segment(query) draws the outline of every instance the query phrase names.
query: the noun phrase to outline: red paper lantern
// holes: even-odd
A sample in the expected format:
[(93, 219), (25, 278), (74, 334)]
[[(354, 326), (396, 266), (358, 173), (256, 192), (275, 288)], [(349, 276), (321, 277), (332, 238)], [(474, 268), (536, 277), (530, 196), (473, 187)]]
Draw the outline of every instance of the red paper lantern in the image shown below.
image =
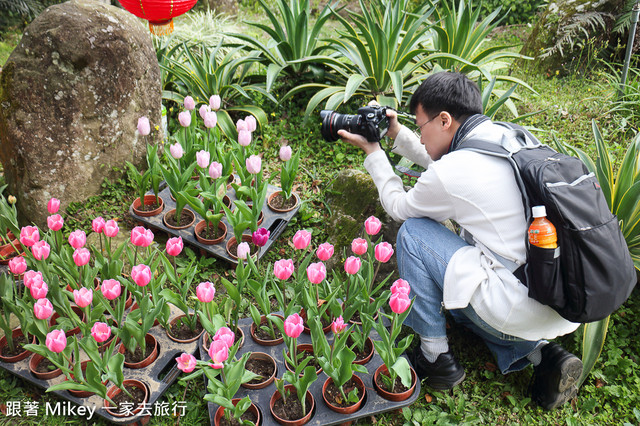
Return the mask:
[(149, 28), (152, 33), (159, 36), (167, 35), (173, 33), (173, 18), (181, 15), (187, 12), (196, 4), (197, 0), (119, 0), (120, 4), (128, 11), (138, 17), (149, 21)]

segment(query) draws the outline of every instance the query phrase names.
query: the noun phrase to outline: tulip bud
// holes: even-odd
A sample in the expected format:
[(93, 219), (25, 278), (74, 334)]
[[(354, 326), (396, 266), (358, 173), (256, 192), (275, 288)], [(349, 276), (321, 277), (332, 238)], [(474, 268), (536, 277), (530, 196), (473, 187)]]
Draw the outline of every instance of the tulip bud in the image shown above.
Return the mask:
[(140, 135), (145, 136), (149, 134), (150, 132), (150, 124), (148, 118), (143, 116), (138, 119), (137, 129)]
[(192, 96), (186, 96), (184, 99), (184, 106), (187, 110), (191, 111), (195, 109), (195, 102)]

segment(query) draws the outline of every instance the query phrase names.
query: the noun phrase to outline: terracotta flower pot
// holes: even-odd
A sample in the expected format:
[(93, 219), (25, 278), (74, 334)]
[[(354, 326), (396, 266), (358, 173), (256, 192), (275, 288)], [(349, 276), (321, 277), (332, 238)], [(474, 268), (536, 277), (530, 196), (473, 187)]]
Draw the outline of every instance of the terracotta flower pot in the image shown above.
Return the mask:
[[(172, 340), (179, 343), (190, 343), (195, 341), (199, 339), (204, 332), (204, 328), (200, 327), (202, 329), (196, 334), (195, 332), (193, 337), (184, 339), (181, 339), (171, 334), (170, 331), (182, 318), (186, 318), (185, 313), (176, 317), (169, 322), (168, 327), (166, 331), (167, 336)], [(197, 323), (199, 324), (199, 321), (196, 316)]]
[[(255, 323), (252, 323), (250, 330), (251, 336), (256, 343), (263, 346), (274, 346), (283, 343), (284, 339), (282, 335), (274, 340), (262, 339), (256, 336), (257, 327)], [(262, 315), (261, 318), (260, 325), (266, 324), (267, 320), (265, 315)], [(282, 315), (275, 314), (274, 316), (278, 317), (284, 321), (284, 319)]]
[(21, 245), (19, 239), (12, 240), (13, 246), (10, 244), (5, 244), (0, 247), (0, 264), (4, 265), (8, 265), (9, 261), (14, 258), (18, 256), (24, 255), (24, 250)]
[[(125, 414), (122, 410), (116, 409), (107, 399), (103, 400), (104, 408), (106, 412), (115, 417), (123, 418), (137, 415), (143, 409), (143, 404), (149, 401), (149, 391), (146, 385), (142, 381), (131, 379), (123, 380), (123, 387), (134, 387), (138, 390), (141, 391), (144, 396), (143, 401), (136, 407)], [(107, 396), (112, 399), (124, 391), (116, 386), (112, 386), (107, 392)]]
[[(296, 353), (299, 354), (302, 352), (313, 355), (314, 353), (313, 345), (311, 344), (306, 343), (302, 344), (298, 344), (296, 347)], [(293, 372), (292, 366), (290, 366), (288, 362), (285, 362), (285, 366), (288, 370)], [(318, 375), (323, 371), (321, 367), (317, 365), (316, 370), (316, 374), (319, 374)], [(291, 355), (289, 352), (289, 357), (291, 357)], [(303, 373), (300, 373), (301, 377)]]
[[(82, 308), (76, 306), (72, 306), (72, 309), (77, 316), (79, 317), (82, 322), (86, 322), (86, 317)], [(49, 325), (51, 329), (57, 325), (57, 319), (60, 318), (60, 314), (56, 312), (51, 316), (49, 320)], [(66, 338), (74, 335), (80, 333), (80, 328), (81, 327), (77, 326), (65, 332)]]
[[(322, 395), (325, 403), (332, 411), (343, 414), (351, 414), (359, 410), (362, 404), (365, 394), (365, 387), (364, 383), (360, 377), (354, 374), (352, 378), (358, 391), (359, 400), (355, 403), (351, 405), (347, 406), (340, 406), (332, 404), (332, 402), (328, 400), (326, 393), (328, 386), (333, 383), (333, 378), (328, 378), (324, 383), (322, 389)], [(349, 394), (346, 390), (344, 394)]]
[[(242, 242), (248, 242), (251, 249), (251, 256), (255, 258), (259, 250), (259, 247), (255, 246), (252, 241), (252, 235), (242, 234)], [(230, 257), (238, 261), (237, 252), (231, 252), (231, 248), (236, 242), (236, 237), (234, 236), (227, 241), (226, 250)]]
[(206, 238), (200, 235), (207, 226), (207, 222), (204, 220), (200, 220), (196, 225), (194, 230), (195, 236), (198, 241), (203, 244), (210, 245), (217, 244), (221, 242), (225, 239), (227, 232), (227, 227), (221, 220), (218, 224), (219, 236), (213, 239)]
[(195, 215), (190, 209), (184, 208), (181, 213), (181, 217), (187, 215), (190, 217), (189, 222), (181, 225), (173, 225), (168, 223), (167, 218), (175, 216), (176, 212), (176, 209), (172, 209), (165, 213), (163, 217), (163, 223), (169, 228), (175, 230), (185, 229), (191, 227), (195, 222)]
[[(146, 345), (148, 347), (152, 347), (152, 351), (147, 357), (140, 361), (136, 362), (129, 362), (125, 359), (124, 366), (133, 369), (138, 369), (143, 368), (149, 365), (157, 359), (158, 355), (158, 344), (156, 339), (151, 333), (147, 333), (145, 337)], [(123, 343), (119, 345), (118, 351), (126, 356), (125, 352), (127, 351)]]
[[(15, 355), (6, 356), (2, 356), (3, 348), (8, 346), (8, 344), (6, 336), (2, 336), (0, 340), (0, 361), (8, 363), (15, 363), (19, 361), (23, 360), (33, 353), (27, 350), (23, 350)], [(25, 336), (20, 328), (15, 328), (12, 332), (12, 337), (15, 342), (17, 338)], [(27, 343), (25, 340), (25, 344)]]
[(280, 213), (285, 213), (290, 211), (296, 208), (300, 204), (300, 199), (296, 193), (292, 192), (291, 196), (294, 198), (294, 202), (292, 206), (287, 206), (281, 207), (274, 205), (274, 200), (278, 197), (283, 197), (283, 191), (276, 191), (270, 195), (267, 199), (267, 204), (271, 210)]
[(417, 377), (414, 369), (411, 366), (411, 373), (412, 383), (411, 387), (407, 390), (403, 392), (397, 393), (390, 392), (386, 390), (381, 387), (382, 381), (383, 380), (378, 377), (382, 374), (388, 375), (388, 370), (387, 365), (383, 364), (377, 368), (374, 374), (374, 386), (378, 394), (385, 399), (396, 402), (405, 400), (409, 398), (414, 392), (417, 380)]
[[(134, 200), (132, 204), (132, 209), (134, 213), (138, 216), (143, 217), (150, 217), (155, 216), (161, 213), (164, 209), (164, 202), (161, 197), (157, 197), (157, 199), (159, 202), (159, 206), (152, 210), (141, 209), (142, 205), (139, 197)], [(146, 194), (143, 201), (145, 206), (153, 205), (156, 203), (156, 196), (152, 194)]]
[[(276, 390), (270, 400), (270, 410), (272, 415), (276, 421), (278, 423), (285, 426), (297, 426), (305, 424), (312, 418), (315, 402), (313, 395), (308, 390), (305, 397), (306, 399), (306, 409), (307, 413), (300, 419), (293, 419), (291, 420), (280, 417), (274, 413), (274, 405), (283, 398), (280, 392)], [(290, 397), (297, 398), (295, 386), (289, 384), (284, 387), (290, 393)]]
[(366, 356), (363, 358), (354, 360), (354, 364), (364, 365), (368, 363), (371, 359), (373, 356), (375, 349), (372, 339), (368, 336), (365, 342), (364, 348), (366, 352)]
[(62, 374), (62, 370), (60, 368), (56, 368), (50, 371), (42, 372), (37, 371), (37, 368), (40, 363), (47, 359), (39, 354), (34, 354), (29, 362), (29, 368), (31, 373), (37, 378), (43, 380), (49, 380), (54, 378)]
[(252, 360), (262, 360), (271, 363), (273, 366), (273, 373), (268, 377), (263, 377), (262, 381), (258, 383), (243, 383), (241, 386), (245, 388), (255, 390), (264, 388), (270, 385), (274, 381), (277, 371), (277, 366), (276, 362), (273, 357), (266, 353), (260, 352), (252, 352), (247, 361), (248, 364)]
[[(222, 418), (223, 418), (225, 407), (219, 407), (215, 414), (213, 423), (215, 426), (219, 426)], [(256, 418), (257, 418), (255, 422), (252, 422), (256, 425), (259, 425), (261, 420), (260, 416), (260, 412), (257, 407), (252, 403), (249, 407), (247, 411), (251, 411)], [(232, 403), (235, 407), (241, 399), (239, 398), (232, 399)]]

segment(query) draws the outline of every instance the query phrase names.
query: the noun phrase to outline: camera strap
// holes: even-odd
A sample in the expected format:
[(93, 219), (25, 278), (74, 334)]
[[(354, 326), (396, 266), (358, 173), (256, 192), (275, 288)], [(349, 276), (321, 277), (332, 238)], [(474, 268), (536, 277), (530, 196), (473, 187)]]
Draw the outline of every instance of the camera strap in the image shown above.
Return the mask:
[(387, 158), (389, 162), (398, 172), (410, 177), (415, 178), (416, 178), (420, 177), (421, 173), (413, 170), (407, 167), (399, 165), (392, 160), (389, 154), (389, 151), (383, 149)]

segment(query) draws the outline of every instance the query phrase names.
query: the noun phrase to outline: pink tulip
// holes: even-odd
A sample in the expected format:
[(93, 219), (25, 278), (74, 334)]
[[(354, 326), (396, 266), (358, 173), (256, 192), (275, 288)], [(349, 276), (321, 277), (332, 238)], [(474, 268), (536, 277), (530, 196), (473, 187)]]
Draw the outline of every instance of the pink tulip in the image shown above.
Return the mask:
[(226, 343), (221, 340), (211, 342), (208, 353), (213, 363), (210, 363), (209, 366), (215, 369), (221, 369), (224, 367), (224, 363), (228, 358), (228, 347)]
[(211, 110), (210, 106), (206, 104), (202, 104), (199, 109), (199, 114), (202, 119), (205, 120), (205, 117), (208, 112), (211, 112)]
[(100, 216), (95, 218), (92, 221), (92, 228), (93, 232), (100, 234), (104, 232), (105, 223), (106, 223), (104, 219)]
[(307, 248), (310, 243), (311, 239), (311, 233), (305, 230), (298, 230), (294, 236), (292, 240), (295, 247), (295, 248), (299, 250)]
[(184, 155), (184, 151), (180, 143), (176, 142), (175, 144), (171, 145), (170, 146), (170, 152), (171, 156), (175, 159), (180, 159)]
[(147, 229), (142, 226), (137, 226), (132, 229), (130, 239), (131, 243), (135, 246), (140, 247), (147, 247), (151, 245), (153, 241), (154, 237), (153, 232), (149, 229)]
[(210, 159), (210, 155), (209, 151), (201, 150), (196, 153), (196, 157), (197, 165), (202, 168), (205, 169), (209, 167)]
[(334, 246), (327, 242), (320, 244), (316, 252), (318, 259), (322, 261), (326, 261), (330, 259), (334, 253)]
[(105, 236), (112, 238), (113, 237), (117, 236), (119, 229), (117, 222), (115, 220), (111, 219), (112, 220), (108, 220), (105, 224), (104, 230)]
[(410, 292), (411, 289), (409, 284), (406, 280), (402, 279), (398, 279), (392, 284), (391, 289), (391, 293), (394, 294), (398, 293), (402, 293), (408, 296)]
[(59, 200), (55, 198), (51, 198), (48, 202), (47, 207), (49, 214), (54, 214), (58, 212), (60, 205), (60, 200)]
[(120, 282), (115, 279), (107, 279), (102, 282), (101, 287), (101, 291), (104, 297), (108, 300), (113, 300), (119, 297), (121, 293), (121, 286)]
[(298, 338), (304, 329), (302, 316), (301, 318), (299, 314), (295, 313), (296, 314), (289, 315), (286, 319), (284, 323), (284, 327), (285, 333), (288, 337), (293, 338)]
[(74, 301), (79, 307), (83, 308), (88, 306), (91, 304), (93, 297), (93, 290), (83, 287), (78, 290), (73, 290)]
[(26, 226), (21, 228), (20, 237), (20, 243), (26, 247), (30, 247), (34, 245), (40, 239), (38, 227), (34, 226)]
[(372, 236), (377, 234), (380, 232), (382, 224), (380, 220), (374, 216), (371, 216), (365, 220), (365, 230), (368, 235)]
[(235, 333), (227, 327), (220, 327), (216, 332), (213, 339), (215, 341), (223, 341), (229, 348), (233, 345), (235, 341)]
[(270, 231), (263, 227), (262, 228), (258, 228), (256, 231), (252, 233), (252, 240), (253, 244), (259, 247), (263, 247), (268, 241), (270, 235)]
[(294, 270), (294, 265), (292, 259), (282, 259), (274, 262), (274, 274), (278, 279), (283, 280), (287, 280), (292, 274)]
[(26, 287), (30, 289), (34, 283), (42, 283), (43, 281), (43, 277), (42, 272), (38, 271), (38, 272), (31, 270), (29, 270), (24, 273), (23, 281), (25, 286)]
[(64, 222), (62, 216), (58, 214), (54, 214), (47, 217), (47, 225), (50, 230), (54, 231), (54, 232), (59, 230), (63, 228)]
[(248, 129), (245, 121), (241, 119), (239, 119), (236, 123), (236, 128), (238, 132), (244, 131), (248, 131)]
[(90, 258), (90, 252), (88, 249), (84, 248), (79, 248), (74, 251), (73, 256), (72, 256), (75, 263), (78, 267), (86, 265), (89, 262)]
[(37, 300), (39, 299), (46, 298), (48, 291), (48, 285), (43, 281), (35, 281), (31, 284), (30, 291), (30, 292), (33, 298)]
[(33, 308), (34, 316), (39, 319), (48, 319), (53, 312), (53, 306), (47, 298), (43, 298), (36, 301)]
[(196, 295), (199, 301), (203, 303), (210, 303), (214, 299), (216, 290), (214, 284), (210, 282), (206, 281), (207, 282), (202, 282), (197, 286), (196, 291)]
[(204, 119), (204, 123), (205, 127), (210, 129), (216, 127), (217, 123), (217, 115), (215, 112), (211, 111), (206, 113)]
[(361, 238), (357, 238), (352, 241), (352, 252), (357, 255), (362, 255), (367, 252), (368, 245), (366, 240)]
[(388, 262), (394, 253), (393, 247), (388, 242), (382, 242), (375, 246), (375, 258), (380, 262), (384, 263)]
[(249, 132), (254, 132), (257, 128), (257, 123), (256, 118), (252, 115), (248, 115), (244, 120), (246, 125)]
[(192, 354), (186, 353), (182, 353), (180, 356), (175, 358), (177, 364), (177, 368), (185, 373), (191, 373), (195, 368), (197, 363), (196, 358)]
[(149, 134), (150, 132), (150, 123), (148, 119), (148, 118), (143, 116), (138, 119), (137, 128), (137, 129), (140, 135), (145, 136)]
[(55, 353), (60, 353), (66, 348), (67, 342), (66, 336), (64, 330), (53, 330), (47, 334), (45, 344), (49, 350)]
[(344, 268), (347, 273), (351, 275), (354, 275), (360, 270), (361, 266), (361, 260), (360, 258), (353, 256), (349, 256), (351, 257), (347, 258), (344, 264)]
[(195, 103), (194, 99), (190, 96), (186, 96), (184, 99), (184, 106), (187, 110), (191, 111), (195, 109)]
[(215, 161), (214, 161), (210, 164), (209, 169), (209, 176), (213, 179), (217, 179), (221, 177), (222, 175), (222, 164), (219, 163)]
[(344, 322), (342, 315), (341, 315), (336, 319), (334, 320), (331, 326), (331, 329), (334, 334), (338, 334), (342, 332), (346, 327), (347, 326)]
[(75, 249), (78, 249), (82, 247), (86, 244), (86, 235), (84, 231), (80, 230), (76, 230), (71, 233), (70, 234), (68, 240), (69, 244)]
[(246, 259), (250, 252), (250, 247), (247, 242), (241, 242), (237, 247), (237, 257), (240, 259)]
[(408, 296), (409, 295), (399, 292), (391, 295), (389, 304), (391, 309), (394, 313), (399, 314), (405, 312), (410, 305), (411, 301)]
[(292, 155), (292, 150), (290, 146), (289, 145), (285, 145), (280, 148), (279, 153), (279, 158), (283, 161), (287, 161), (291, 159)]
[(97, 343), (101, 343), (107, 341), (111, 335), (111, 329), (109, 325), (103, 322), (95, 322), (91, 329), (91, 335)]
[(175, 237), (168, 239), (166, 243), (166, 251), (168, 255), (173, 256), (178, 256), (181, 252), (182, 251), (184, 246), (183, 241), (181, 237)]
[(9, 268), (11, 272), (15, 275), (20, 275), (24, 273), (26, 271), (27, 265), (25, 258), (22, 256), (18, 256), (9, 260)]
[(133, 267), (131, 273), (131, 278), (133, 279), (134, 283), (141, 287), (143, 287), (149, 284), (151, 280), (152, 274), (150, 268), (144, 264), (140, 264)]
[(325, 279), (326, 275), (326, 269), (325, 265), (321, 262), (311, 263), (307, 268), (307, 276), (309, 281), (315, 284), (319, 284)]
[(251, 133), (247, 130), (240, 130), (238, 133), (238, 144), (245, 147), (250, 145), (251, 143), (252, 138)]
[(36, 260), (45, 260), (49, 257), (50, 251), (50, 246), (45, 240), (41, 240), (32, 245), (31, 250), (33, 255)]
[(179, 122), (182, 127), (189, 127), (191, 123), (191, 115), (189, 111), (183, 111), (178, 114), (178, 118)]
[(221, 99), (219, 95), (212, 95), (209, 100), (209, 105), (211, 109), (212, 110), (217, 111), (221, 106)]

